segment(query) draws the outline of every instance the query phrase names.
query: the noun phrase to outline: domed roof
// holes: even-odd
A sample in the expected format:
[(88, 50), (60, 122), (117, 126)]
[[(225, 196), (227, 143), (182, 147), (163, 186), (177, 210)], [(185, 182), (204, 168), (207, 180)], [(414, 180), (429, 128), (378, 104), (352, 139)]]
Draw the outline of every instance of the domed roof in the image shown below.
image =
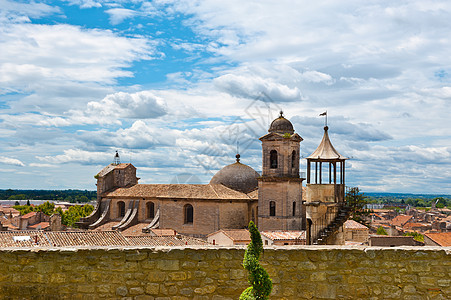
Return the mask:
[(221, 184), (232, 189), (245, 193), (248, 193), (254, 190), (258, 187), (258, 183), (257, 179), (260, 175), (252, 168), (246, 165), (239, 162), (239, 154), (235, 157), (237, 157), (237, 162), (226, 166), (216, 173), (211, 179), (210, 184)]
[(283, 112), (281, 111), (279, 117), (272, 122), (268, 131), (271, 132), (282, 133), (280, 134), (288, 133), (292, 134), (294, 133), (294, 129), (292, 123), (283, 116)]

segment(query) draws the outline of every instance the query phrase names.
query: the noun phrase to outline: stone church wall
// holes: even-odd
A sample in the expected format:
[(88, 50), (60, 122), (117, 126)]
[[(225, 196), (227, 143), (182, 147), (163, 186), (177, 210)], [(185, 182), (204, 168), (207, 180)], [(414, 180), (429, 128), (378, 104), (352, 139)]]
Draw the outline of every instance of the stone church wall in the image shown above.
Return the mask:
[[(28, 249), (0, 249), (0, 299), (29, 299), (34, 297), (45, 299), (156, 299), (162, 300), (177, 299), (238, 299), (239, 295), (247, 286), (247, 272), (241, 267), (245, 247), (203, 248), (175, 248), (110, 247), (106, 248)], [(451, 249), (434, 247), (378, 248), (363, 248), (296, 246), (287, 246), (276, 248), (266, 248), (261, 260), (273, 281), (274, 287), (270, 299), (451, 299)]]
[[(160, 228), (171, 228), (182, 234), (201, 236), (205, 236), (220, 229), (243, 228), (248, 224), (248, 202), (236, 202), (228, 203), (203, 200), (199, 201), (179, 200), (168, 200), (161, 203), (160, 210)], [(187, 203), (193, 206), (193, 218), (194, 222), (190, 224), (184, 224), (184, 208)]]

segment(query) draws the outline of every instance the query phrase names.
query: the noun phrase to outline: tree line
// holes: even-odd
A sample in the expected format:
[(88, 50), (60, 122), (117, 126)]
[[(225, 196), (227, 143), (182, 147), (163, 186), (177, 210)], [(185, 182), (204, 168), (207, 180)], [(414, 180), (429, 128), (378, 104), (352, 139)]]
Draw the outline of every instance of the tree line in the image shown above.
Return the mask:
[(71, 189), (67, 190), (17, 190), (7, 189), (5, 190), (0, 190), (0, 199), (7, 200), (47, 200), (66, 201), (72, 203), (85, 203), (91, 201), (96, 200), (97, 196), (96, 191), (80, 190), (75, 190)]
[(55, 208), (55, 203), (48, 201), (38, 206), (24, 205), (16, 205), (12, 207), (19, 211), (22, 216), (30, 212), (36, 211), (36, 212), (40, 211), (49, 216), (56, 214), (61, 215), (63, 224), (69, 227), (73, 227), (80, 218), (88, 216), (94, 210), (94, 206), (89, 204), (81, 205), (76, 205), (69, 207), (64, 213), (61, 207)]

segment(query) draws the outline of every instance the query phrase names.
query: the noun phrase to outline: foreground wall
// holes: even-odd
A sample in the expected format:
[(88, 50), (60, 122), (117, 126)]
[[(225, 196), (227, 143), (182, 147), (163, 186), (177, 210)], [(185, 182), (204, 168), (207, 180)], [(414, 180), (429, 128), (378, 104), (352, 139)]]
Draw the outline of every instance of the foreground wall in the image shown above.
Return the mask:
[[(44, 250), (31, 249), (24, 250), (0, 249), (0, 299), (95, 299), (99, 298), (118, 299), (238, 299), (239, 295), (247, 286), (247, 274), (241, 265), (245, 247), (223, 248), (137, 248), (56, 249)], [(270, 299), (324, 299), (333, 298), (356, 299), (368, 298), (379, 299), (451, 299), (451, 249), (426, 247), (390, 248), (364, 248), (287, 246), (266, 249), (261, 260), (273, 280), (274, 288)]]

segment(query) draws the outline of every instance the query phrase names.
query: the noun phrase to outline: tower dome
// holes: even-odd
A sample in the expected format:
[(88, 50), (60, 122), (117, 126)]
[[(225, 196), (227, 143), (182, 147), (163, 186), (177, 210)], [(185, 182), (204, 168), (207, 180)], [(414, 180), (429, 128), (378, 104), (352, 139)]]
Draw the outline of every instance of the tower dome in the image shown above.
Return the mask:
[(279, 117), (272, 122), (268, 131), (271, 132), (279, 133), (283, 134), (287, 133), (292, 134), (294, 133), (294, 129), (292, 123), (283, 116), (283, 112), (281, 111)]
[(260, 175), (252, 167), (246, 165), (239, 162), (240, 155), (238, 153), (236, 156), (237, 160), (235, 163), (225, 166), (212, 177), (210, 184), (221, 184), (232, 189), (245, 193), (248, 193), (254, 190), (258, 187), (258, 183), (257, 179)]

